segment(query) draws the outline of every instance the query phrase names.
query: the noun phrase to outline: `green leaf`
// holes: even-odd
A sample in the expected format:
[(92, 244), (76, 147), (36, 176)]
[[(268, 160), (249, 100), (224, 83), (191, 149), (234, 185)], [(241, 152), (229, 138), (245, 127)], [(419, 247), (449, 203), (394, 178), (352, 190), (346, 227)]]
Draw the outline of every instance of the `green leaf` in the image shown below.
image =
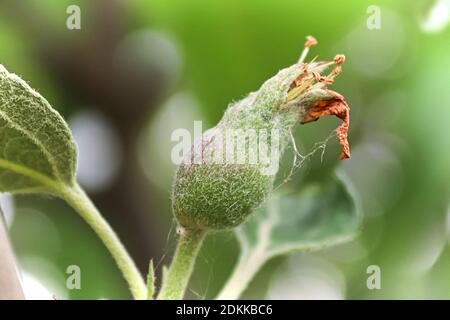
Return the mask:
[(154, 299), (155, 287), (155, 276), (153, 260), (151, 260), (149, 264), (149, 268), (147, 276), (147, 300), (152, 300)]
[(358, 202), (354, 192), (349, 192), (351, 184), (340, 174), (341, 178), (335, 178), (327, 183), (309, 185), (298, 192), (275, 192), (262, 208), (253, 214), (251, 219), (235, 231), (241, 247), (241, 254), (236, 268), (222, 291), (217, 299), (236, 299), (245, 289), (252, 278), (265, 263), (273, 257), (293, 252), (317, 250), (353, 239), (357, 235), (360, 225), (360, 212)]
[(119, 239), (89, 198), (75, 180), (77, 151), (69, 128), (62, 118), (41, 95), (32, 89), (27, 83), (17, 76), (9, 72), (0, 64), (0, 192), (21, 193), (49, 193), (64, 199), (90, 226), (103, 242), (112, 255), (128, 284), (135, 299), (146, 299), (147, 289), (140, 273)]
[(356, 235), (360, 224), (357, 206), (353, 197), (349, 192), (346, 185), (341, 179), (336, 178), (326, 185), (313, 184), (296, 193), (276, 192), (271, 196), (266, 205), (253, 215), (252, 219), (236, 230), (238, 238), (244, 253), (260, 250), (269, 258), (274, 256), (288, 253), (292, 251), (317, 250), (326, 246), (350, 240)]
[(57, 192), (58, 186), (64, 185), (71, 186), (75, 183), (76, 161), (77, 154), (76, 146), (69, 129), (62, 117), (55, 111), (45, 99), (18, 76), (7, 71), (4, 67), (0, 64), (0, 192), (21, 193), (42, 192), (53, 193)]

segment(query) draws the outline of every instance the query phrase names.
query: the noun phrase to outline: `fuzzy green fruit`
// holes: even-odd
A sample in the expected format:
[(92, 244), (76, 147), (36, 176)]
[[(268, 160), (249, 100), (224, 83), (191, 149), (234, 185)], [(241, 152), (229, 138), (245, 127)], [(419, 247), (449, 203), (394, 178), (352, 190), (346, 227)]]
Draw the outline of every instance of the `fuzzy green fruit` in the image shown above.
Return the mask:
[[(289, 141), (291, 131), (296, 124), (316, 120), (323, 111), (316, 108), (321, 101), (320, 108), (327, 107), (327, 101), (339, 100), (335, 94), (325, 88), (324, 82), (317, 76), (333, 62), (314, 62), (309, 64), (298, 63), (284, 69), (263, 84), (261, 88), (240, 101), (230, 104), (220, 122), (213, 128), (206, 131), (200, 140), (195, 142), (191, 149), (177, 169), (172, 195), (173, 210), (180, 227), (191, 230), (218, 230), (232, 228), (242, 223), (264, 201), (271, 191), (282, 153)], [(316, 110), (315, 114), (309, 114), (309, 110)]]

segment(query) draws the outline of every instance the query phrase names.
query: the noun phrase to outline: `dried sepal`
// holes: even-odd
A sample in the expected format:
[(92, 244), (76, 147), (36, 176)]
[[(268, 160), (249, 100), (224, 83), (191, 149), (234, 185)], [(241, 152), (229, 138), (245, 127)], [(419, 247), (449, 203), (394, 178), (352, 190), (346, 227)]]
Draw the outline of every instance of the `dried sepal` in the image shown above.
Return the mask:
[(321, 99), (314, 103), (308, 110), (307, 114), (301, 119), (300, 123), (303, 124), (318, 120), (321, 116), (334, 115), (343, 121), (341, 125), (336, 130), (338, 140), (342, 149), (340, 160), (350, 158), (350, 149), (347, 136), (350, 122), (349, 107), (344, 97), (338, 93), (327, 89), (324, 90), (329, 94), (329, 96)]

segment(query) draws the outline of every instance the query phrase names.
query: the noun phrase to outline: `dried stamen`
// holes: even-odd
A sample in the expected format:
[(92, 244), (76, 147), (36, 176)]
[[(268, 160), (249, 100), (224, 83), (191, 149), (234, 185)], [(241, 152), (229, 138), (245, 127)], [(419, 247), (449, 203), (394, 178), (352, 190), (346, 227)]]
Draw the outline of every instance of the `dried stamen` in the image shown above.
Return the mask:
[(333, 60), (335, 64), (336, 63), (338, 65), (342, 65), (345, 61), (345, 55), (341, 54), (337, 54), (337, 56), (336, 54)]
[(309, 35), (309, 36), (306, 37), (306, 41), (304, 45), (305, 48), (309, 48), (313, 46), (318, 44), (318, 41), (314, 37)]
[(310, 48), (318, 43), (316, 39), (315, 38), (311, 36), (307, 36), (306, 39), (306, 41), (304, 45), (304, 49), (298, 61), (299, 63), (303, 63), (308, 53)]

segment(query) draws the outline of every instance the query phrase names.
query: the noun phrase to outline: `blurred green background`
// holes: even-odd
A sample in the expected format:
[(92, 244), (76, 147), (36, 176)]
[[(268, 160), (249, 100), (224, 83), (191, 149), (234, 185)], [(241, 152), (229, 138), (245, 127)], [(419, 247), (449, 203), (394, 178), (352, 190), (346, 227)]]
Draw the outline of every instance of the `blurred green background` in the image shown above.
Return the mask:
[[(175, 168), (170, 159), (172, 129), (183, 127), (193, 131), (193, 120), (203, 120), (205, 130), (218, 122), (229, 101), (240, 99), (282, 68), (296, 62), (307, 34), (315, 35), (320, 44), (311, 50), (309, 58), (330, 59), (337, 53), (346, 54), (347, 62), (332, 88), (345, 96), (351, 108), (350, 142), (353, 158), (342, 163), (338, 162), (339, 146), (335, 140), (329, 141), (323, 161), (317, 155), (295, 174), (292, 186), (303, 184), (329, 176), (337, 166), (350, 177), (359, 193), (364, 214), (364, 223), (360, 237), (352, 242), (320, 252), (274, 259), (258, 274), (243, 298), (301, 299), (305, 298), (370, 299), (450, 299), (450, 49), (449, 0), (350, 1), (171, 0), (97, 0), (93, 1), (45, 0), (12, 1), (0, 0), (0, 63), (21, 76), (43, 95), (68, 120), (79, 146), (79, 180), (117, 232), (144, 274), (150, 258), (154, 259), (159, 277), (163, 264), (169, 263), (175, 242), (175, 227), (170, 208), (170, 188)], [(124, 280), (105, 248), (80, 218), (63, 201), (39, 196), (2, 196), (2, 204), (8, 216), (12, 241), (25, 277), (28, 296), (39, 298), (53, 294), (59, 299), (130, 299)], [(200, 255), (188, 296), (195, 299), (213, 298), (229, 274), (237, 258), (238, 246), (232, 233), (220, 233), (209, 237)], [(317, 142), (326, 138), (339, 122), (331, 117), (297, 129), (295, 135), (301, 151), (305, 153)], [(68, 265), (81, 266), (81, 290), (67, 290), (65, 286)], [(368, 290), (366, 284), (368, 265), (378, 265), (381, 269), (381, 290)], [(68, 30), (66, 9), (73, 3), (81, 8), (81, 30)], [(366, 27), (369, 5), (380, 6), (381, 28), (372, 30)]]

